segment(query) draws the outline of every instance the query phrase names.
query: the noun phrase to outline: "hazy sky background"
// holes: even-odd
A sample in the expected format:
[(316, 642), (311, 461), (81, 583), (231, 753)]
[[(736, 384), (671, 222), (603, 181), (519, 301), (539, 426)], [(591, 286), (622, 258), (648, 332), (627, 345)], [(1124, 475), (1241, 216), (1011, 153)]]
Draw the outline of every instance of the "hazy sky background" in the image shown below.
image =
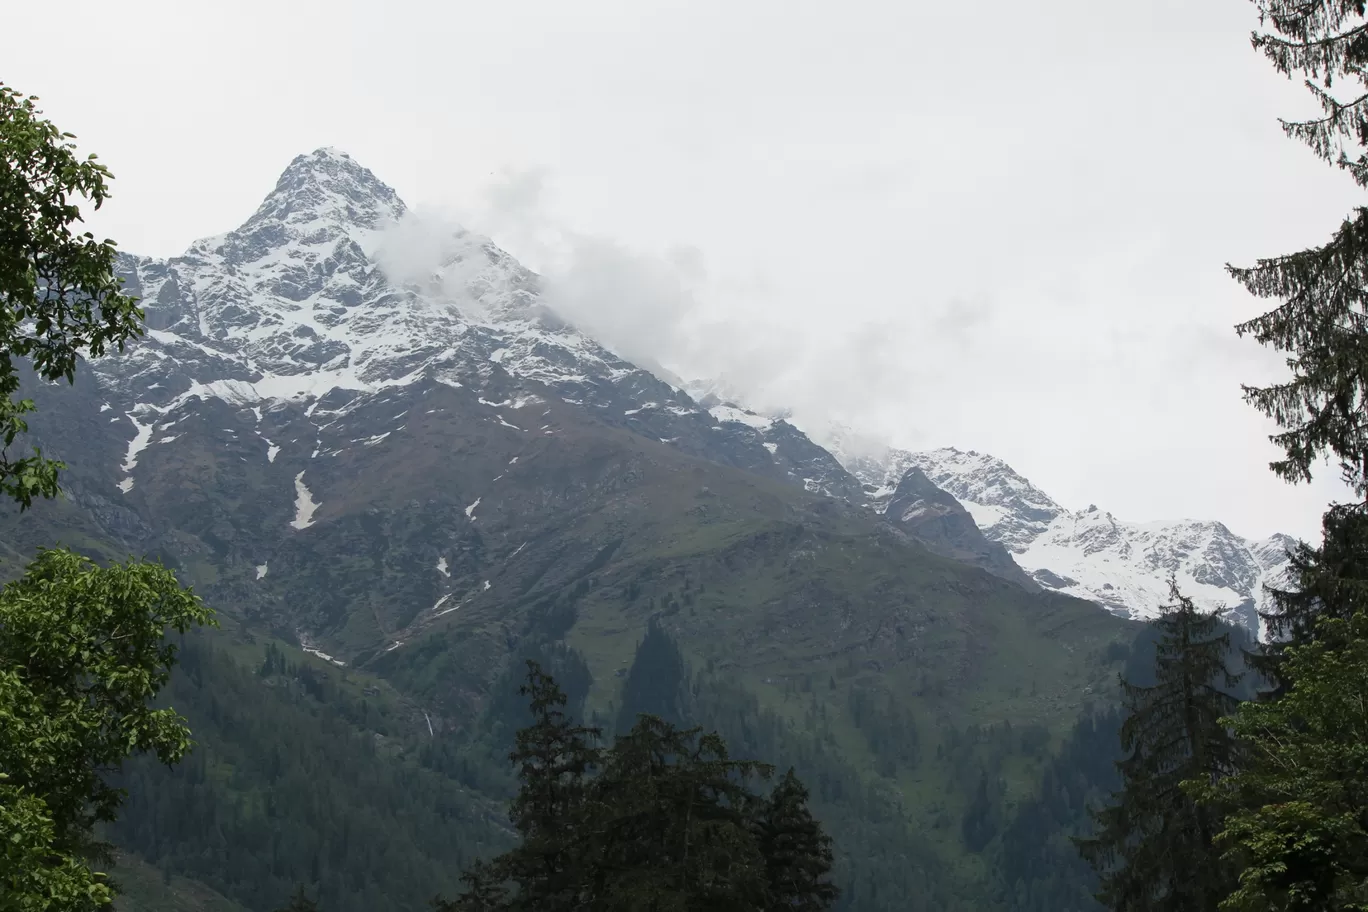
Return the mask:
[(1087, 0), (843, 0), (590, 0), (530, 2), (78, 2), (51, 0), (6, 8), (11, 33), (54, 37), (7, 45), (0, 80), (42, 97), (45, 112), (115, 171), (115, 195), (93, 225), (127, 250), (166, 257), (245, 220), (293, 156), (327, 144), (347, 151), (434, 219), (459, 217), (549, 275), (558, 304), (626, 353), (652, 356), (686, 376), (725, 375), (759, 405), (792, 405), (801, 424), (836, 420), (912, 448), (952, 445), (998, 454), (1069, 508), (1095, 503), (1124, 519), (1219, 518), (1243, 535), (1314, 534), (1335, 483), (1291, 488), (1268, 473), (1270, 427), (1240, 400), (1239, 384), (1279, 377), (1280, 358), (1234, 336), (1231, 325), (1266, 309), (1225, 275), (1222, 267), (1323, 242), (1361, 195), (1349, 180), (1282, 135), (1275, 118), (1309, 114), (1311, 100), (1249, 48), (1255, 13), (1249, 0), (1150, 0), (1120, 5)]

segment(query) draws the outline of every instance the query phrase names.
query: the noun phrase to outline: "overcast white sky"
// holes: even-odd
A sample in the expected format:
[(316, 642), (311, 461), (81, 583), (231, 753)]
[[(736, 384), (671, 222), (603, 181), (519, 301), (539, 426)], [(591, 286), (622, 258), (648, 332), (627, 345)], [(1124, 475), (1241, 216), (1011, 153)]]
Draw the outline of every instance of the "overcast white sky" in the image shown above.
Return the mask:
[(7, 43), (0, 80), (41, 97), (46, 114), (114, 169), (116, 194), (94, 225), (129, 251), (166, 256), (245, 220), (293, 156), (327, 144), (350, 152), (421, 210), (461, 213), (531, 265), (557, 274), (567, 308), (627, 352), (652, 354), (686, 375), (725, 373), (761, 403), (790, 403), (809, 423), (832, 418), (914, 448), (950, 445), (998, 454), (1067, 507), (1097, 504), (1124, 519), (1218, 518), (1245, 536), (1282, 531), (1313, 537), (1334, 483), (1290, 488), (1267, 472), (1269, 427), (1240, 399), (1239, 384), (1279, 376), (1279, 359), (1234, 336), (1231, 325), (1262, 310), (1221, 268), (1322, 242), (1360, 197), (1352, 183), (1280, 133), (1275, 117), (1307, 114), (1310, 100), (1249, 48), (1255, 16), (1249, 0), (1153, 0), (1115, 5), (1089, 0), (827, 0), (565, 0), (125, 2), (50, 0), (7, 7), (6, 30), (49, 39)]

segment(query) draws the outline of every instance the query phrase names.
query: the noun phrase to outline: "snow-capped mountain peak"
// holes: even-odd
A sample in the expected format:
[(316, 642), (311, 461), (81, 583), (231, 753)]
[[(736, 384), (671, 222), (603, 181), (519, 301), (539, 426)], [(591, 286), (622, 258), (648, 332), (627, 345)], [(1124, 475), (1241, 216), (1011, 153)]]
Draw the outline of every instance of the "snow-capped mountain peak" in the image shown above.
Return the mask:
[(282, 173), (276, 185), (244, 225), (227, 234), (203, 239), (193, 244), (187, 256), (219, 257), (228, 266), (245, 269), (269, 267), (268, 259), (282, 260), (281, 251), (297, 247), (331, 250), (348, 241), (365, 246), (377, 233), (395, 224), (407, 210), (395, 191), (345, 153), (327, 147), (296, 157)]
[(987, 454), (951, 447), (919, 452), (898, 449), (860, 435), (838, 424), (832, 424), (822, 436), (822, 443), (862, 482), (873, 489), (876, 501), (890, 495), (910, 469), (917, 468), (936, 486), (949, 493), (967, 509), (977, 525), (992, 539), (1015, 551), (1039, 536), (1064, 509), (1001, 459)]
[(343, 152), (332, 148), (321, 148), (311, 153), (299, 155), (283, 171), (275, 187), (240, 231), (250, 231), (258, 227), (273, 224), (301, 225), (321, 221), (373, 229), (396, 220), (404, 214), (406, 207), (395, 191), (368, 169)]
[[(423, 249), (415, 255), (402, 229), (406, 208), (394, 191), (344, 153), (323, 149), (295, 158), (252, 217), (236, 230), (196, 242), (183, 256), (164, 261), (124, 256), (122, 272), (130, 291), (142, 298), (152, 334), (113, 370), (130, 384), (170, 353), (188, 362), (195, 385), (175, 391), (182, 395), (206, 392), (210, 384), (236, 381), (235, 399), (311, 398), (333, 389), (373, 390), (427, 368), (524, 361), (530, 374), (552, 361), (592, 359), (602, 369), (621, 360), (533, 307), (537, 278), (485, 238), (462, 229), (440, 237), (423, 236)], [(414, 265), (426, 259), (426, 274)]]
[[(598, 420), (697, 455), (847, 499), (860, 498), (860, 484), (826, 452), (788, 423), (741, 409), (702, 408), (686, 392), (616, 355), (542, 304), (539, 278), (485, 236), (413, 215), (390, 187), (342, 151), (321, 149), (293, 160), (253, 215), (237, 229), (196, 242), (184, 255), (165, 260), (123, 255), (118, 269), (127, 291), (141, 299), (149, 332), (125, 352), (99, 359), (92, 367), (130, 434), (122, 491), (132, 491), (139, 451), (178, 438), (165, 432), (177, 415), (215, 398), (260, 414), (286, 402), (302, 407), (307, 420), (326, 397), (331, 403), (324, 413), (415, 382), (463, 388), (485, 408), (557, 398)], [(526, 426), (492, 413), (489, 420), (543, 436), (556, 433), (550, 424)], [(305, 437), (290, 440), (314, 459), (322, 451)], [(502, 389), (487, 400), (480, 393), (489, 385)], [(274, 443), (271, 458), (290, 456)]]
[(1094, 504), (1076, 512), (1063, 507), (1002, 460), (991, 455), (952, 447), (919, 452), (887, 448), (874, 459), (867, 443), (853, 452), (840, 431), (826, 436), (836, 456), (867, 484), (877, 486), (876, 499), (887, 496), (909, 471), (917, 470), (964, 505), (986, 537), (1005, 546), (1019, 565), (1044, 587), (1097, 602), (1117, 614), (1139, 618), (1154, 617), (1169, 600), (1169, 579), (1177, 580), (1180, 590), (1202, 608), (1213, 610), (1254, 632), (1259, 630), (1257, 614), (1267, 603), (1266, 584), (1284, 585), (1290, 537), (1279, 535), (1262, 541), (1240, 538), (1221, 522), (1190, 520), (1138, 523), (1121, 520)]
[(890, 452), (882, 484), (895, 484), (910, 467), (920, 468), (934, 484), (950, 493), (966, 507), (979, 527), (992, 539), (1000, 542), (1014, 553), (1046, 529), (1065, 510), (1001, 459), (974, 451), (949, 447), (917, 453), (895, 450)]
[[(466, 389), (494, 422), (528, 434), (555, 434), (554, 427), (496, 410), (555, 397), (603, 422), (706, 458), (880, 510), (899, 498), (898, 527), (933, 548), (1029, 585), (1018, 566), (1043, 586), (1097, 601), (1118, 612), (1146, 617), (1167, 599), (1167, 576), (1176, 575), (1200, 603), (1247, 619), (1262, 598), (1261, 583), (1280, 572), (1279, 542), (1245, 542), (1219, 524), (1128, 525), (1099, 510), (1071, 513), (998, 458), (951, 448), (911, 454), (847, 435), (819, 447), (781, 412), (750, 410), (720, 385), (676, 387), (611, 352), (540, 304), (539, 278), (486, 238), (464, 229), (435, 229), (412, 217), (394, 191), (344, 153), (325, 148), (294, 159), (254, 214), (239, 229), (195, 243), (184, 255), (166, 260), (121, 256), (120, 274), (147, 314), (148, 334), (124, 353), (99, 359), (93, 368), (128, 436), (120, 491), (134, 490), (139, 452), (178, 440), (174, 424), (198, 408), (197, 400), (221, 400), (259, 415), (289, 401), (309, 426), (321, 401), (330, 399), (319, 420), (392, 388), (422, 381)], [(321, 454), (322, 425), (265, 445), (268, 463), (293, 463), (296, 475)], [(968, 515), (921, 485), (898, 486), (914, 467), (963, 506)], [(480, 393), (490, 384), (503, 388), (486, 399)]]

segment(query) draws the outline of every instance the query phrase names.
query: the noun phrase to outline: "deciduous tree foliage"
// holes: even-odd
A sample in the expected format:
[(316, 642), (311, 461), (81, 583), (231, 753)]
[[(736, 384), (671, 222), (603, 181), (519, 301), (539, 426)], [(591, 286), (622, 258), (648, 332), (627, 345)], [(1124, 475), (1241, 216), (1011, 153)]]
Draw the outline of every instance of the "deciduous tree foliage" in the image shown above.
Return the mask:
[(176, 648), (165, 639), (166, 628), (182, 631), (211, 621), (209, 610), (164, 567), (136, 562), (102, 568), (71, 551), (43, 550), (22, 578), (0, 589), (0, 800), (0, 851), (7, 863), (0, 867), (0, 910), (89, 910), (112, 898), (102, 874), (92, 872), (87, 862), (101, 858), (92, 834), (94, 824), (113, 820), (124, 795), (106, 782), (106, 774), (133, 753), (149, 752), (168, 765), (179, 760), (189, 748), (189, 732), (174, 711), (149, 707), (168, 679)]
[[(39, 799), (9, 784), (7, 774), (0, 774), (0, 908), (8, 912), (47, 912), (53, 910), (86, 910), (109, 904), (113, 894), (105, 878), (95, 873), (77, 857), (61, 854), (56, 844), (55, 827), (46, 805)], [(0, 701), (9, 699), (8, 689), (13, 681), (0, 680)]]
[(17, 399), (20, 382), (15, 359), (29, 359), (37, 375), (45, 381), (73, 380), (78, 356), (99, 356), (112, 346), (121, 350), (126, 341), (142, 332), (142, 316), (133, 298), (122, 294), (113, 270), (117, 251), (112, 240), (97, 241), (89, 232), (78, 234), (72, 230), (81, 220), (81, 200), (98, 209), (109, 196), (109, 171), (92, 156), (81, 160), (70, 140), (74, 139), (41, 116), (34, 97), (23, 95), (0, 82), (0, 439), (0, 490), (28, 509), (34, 497), (52, 497), (57, 493), (59, 464), (39, 454), (19, 457), (9, 451), (27, 427), (23, 416), (35, 408), (31, 399)]
[(1221, 827), (1217, 807), (1199, 803), (1181, 787), (1186, 780), (1218, 781), (1237, 769), (1238, 744), (1222, 721), (1238, 704), (1231, 692), (1239, 680), (1225, 665), (1229, 634), (1216, 635), (1217, 619), (1197, 611), (1191, 601), (1173, 588), (1174, 601), (1154, 623), (1160, 634), (1156, 645), (1155, 684), (1143, 688), (1122, 680), (1123, 698), (1128, 715), (1120, 729), (1124, 757), (1117, 765), (1122, 784), (1111, 805), (1094, 814), (1099, 831), (1090, 838), (1076, 840), (1081, 853), (1100, 874), (1099, 902), (1115, 912), (1209, 912), (1228, 894), (1235, 875), (1211, 843)]
[[(182, 631), (210, 620), (209, 611), (162, 566), (135, 562), (103, 568), (68, 550), (42, 550), (22, 578), (0, 590), (0, 910), (85, 910), (111, 902), (111, 886), (91, 865), (104, 854), (92, 835), (94, 824), (113, 820), (123, 795), (104, 778), (132, 753), (149, 752), (168, 765), (180, 759), (189, 747), (188, 731), (172, 711), (149, 706), (167, 680), (176, 649), (164, 640), (167, 628)], [(28, 360), (41, 381), (72, 380), (79, 356), (99, 356), (140, 333), (142, 314), (114, 276), (115, 246), (72, 230), (81, 220), (81, 200), (98, 208), (108, 196), (108, 170), (91, 156), (81, 161), (68, 135), (40, 116), (35, 101), (0, 83), (0, 439), (0, 491), (28, 510), (35, 497), (54, 497), (60, 464), (40, 455), (16, 457), (9, 450), (27, 427), (23, 416), (33, 410), (32, 400), (19, 400), (18, 358)]]
[(1228, 856), (1240, 868), (1239, 883), (1221, 909), (1257, 912), (1276, 910), (1356, 910), (1368, 909), (1368, 612), (1359, 611), (1348, 620), (1332, 617), (1321, 618), (1315, 641), (1285, 650), (1290, 687), (1279, 700), (1244, 703), (1234, 719), (1234, 732), (1249, 745), (1250, 761), (1238, 774), (1215, 783), (1203, 783), (1193, 790), (1212, 804), (1236, 807), (1218, 837)]

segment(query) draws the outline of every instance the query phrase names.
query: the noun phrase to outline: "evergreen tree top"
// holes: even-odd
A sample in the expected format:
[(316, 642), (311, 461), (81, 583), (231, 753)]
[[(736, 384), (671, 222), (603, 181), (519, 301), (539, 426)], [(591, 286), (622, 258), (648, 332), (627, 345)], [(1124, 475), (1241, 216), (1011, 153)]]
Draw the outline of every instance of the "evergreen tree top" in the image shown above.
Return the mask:
[[(1244, 386), (1245, 398), (1283, 429), (1271, 439), (1285, 451), (1285, 458), (1270, 464), (1275, 473), (1291, 482), (1310, 481), (1313, 466), (1325, 457), (1336, 459), (1344, 478), (1361, 499), (1368, 495), (1368, 373), (1362, 369), (1368, 356), (1368, 209), (1356, 207), (1326, 244), (1288, 255), (1258, 260), (1252, 267), (1226, 269), (1255, 296), (1280, 300), (1277, 307), (1236, 327), (1238, 333), (1289, 354), (1290, 380), (1265, 387)], [(1301, 77), (1323, 112), (1321, 118), (1281, 122), (1287, 135), (1306, 144), (1319, 157), (1348, 171), (1361, 186), (1368, 186), (1368, 27), (1363, 0), (1254, 0), (1266, 31), (1253, 33), (1252, 42), (1284, 75)]]
[(1334, 505), (1325, 513), (1322, 523), (1323, 540), (1319, 548), (1300, 543), (1290, 554), (1290, 584), (1273, 592), (1273, 610), (1261, 613), (1271, 637), (1259, 653), (1251, 656), (1251, 664), (1276, 684), (1267, 697), (1278, 697), (1284, 693), (1288, 682), (1285, 656), (1287, 645), (1310, 642), (1319, 634), (1318, 619), (1324, 617), (1347, 619), (1368, 607), (1368, 506), (1357, 504)]
[(821, 912), (831, 907), (839, 892), (827, 879), (832, 865), (831, 842), (807, 807), (808, 793), (792, 769), (767, 797), (751, 791), (756, 781), (774, 773), (769, 764), (732, 758), (723, 737), (698, 727), (684, 728), (645, 712), (608, 748), (597, 746), (598, 730), (577, 725), (562, 711), (567, 699), (553, 679), (532, 662), (522, 692), (532, 706), (532, 724), (518, 732), (512, 759), (519, 769), (520, 787), (509, 813), (522, 838), (518, 846), (489, 862), (476, 864), (461, 877), (466, 892), (453, 901), (436, 900), (437, 912), (556, 912), (576, 910), (685, 912)]
[(1237, 769), (1239, 746), (1224, 722), (1238, 701), (1228, 692), (1240, 679), (1225, 666), (1230, 635), (1217, 633), (1217, 618), (1202, 613), (1173, 586), (1173, 601), (1153, 623), (1158, 632), (1154, 685), (1138, 686), (1122, 680), (1124, 704), (1128, 714), (1120, 732), (1125, 757), (1116, 764), (1122, 783), (1111, 804), (1094, 814), (1099, 831), (1090, 838), (1074, 840), (1081, 854), (1099, 872), (1099, 902), (1115, 912), (1207, 912), (1233, 888), (1234, 872), (1211, 845), (1220, 825), (1215, 811), (1200, 805), (1183, 788), (1184, 781), (1215, 782)]
[[(1300, 75), (1322, 109), (1323, 117), (1305, 121), (1281, 121), (1287, 134), (1307, 144), (1320, 157), (1349, 171), (1360, 185), (1368, 186), (1368, 97), (1357, 90), (1368, 87), (1368, 23), (1364, 23), (1365, 7), (1363, 0), (1256, 0), (1261, 25), (1269, 26), (1272, 32), (1256, 32), (1251, 36), (1254, 47), (1263, 52), (1278, 71), (1290, 77)], [(1348, 85), (1349, 96), (1335, 93), (1338, 87)]]

